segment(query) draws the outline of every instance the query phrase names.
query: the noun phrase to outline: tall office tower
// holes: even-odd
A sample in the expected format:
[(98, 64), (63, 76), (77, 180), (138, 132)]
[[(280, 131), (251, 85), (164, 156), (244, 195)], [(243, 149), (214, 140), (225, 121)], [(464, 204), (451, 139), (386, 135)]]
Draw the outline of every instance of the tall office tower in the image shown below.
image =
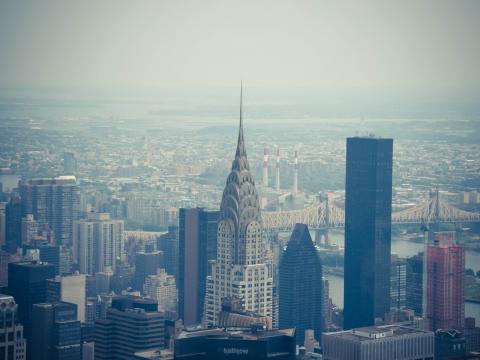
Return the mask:
[[(6, 207), (7, 203), (4, 202), (0, 202), (0, 248), (3, 248), (6, 244)], [(1, 191), (0, 193), (0, 198), (1, 196)]]
[(218, 211), (207, 211), (201, 208), (185, 209), (180, 209), (179, 230), (179, 266), (178, 279), (179, 301), (179, 316), (183, 321), (185, 325), (192, 325), (201, 323), (204, 310), (204, 305), (206, 289), (206, 281), (210, 262), (216, 259), (217, 237), (217, 228), (219, 213)]
[(8, 285), (8, 265), (10, 261), (10, 254), (4, 250), (0, 250), (0, 288), (7, 287)]
[(24, 205), (25, 214), (32, 214), (40, 226), (47, 225), (53, 230), (56, 244), (70, 246), (72, 245), (72, 229), (73, 221), (77, 219), (77, 214), (79, 198), (79, 189), (74, 176), (62, 176), (57, 178), (47, 179), (33, 179), (19, 184), (21, 198)]
[(390, 307), (398, 309), (404, 308), (406, 305), (406, 260), (398, 257), (399, 256), (392, 256), (391, 260), (390, 281), (390, 289), (391, 303)]
[(421, 253), (406, 259), (406, 281), (407, 285), (406, 290), (406, 308), (414, 310), (415, 315), (422, 316), (423, 312), (422, 306), (423, 304), (423, 253)]
[(168, 274), (175, 276), (176, 280), (178, 280), (177, 273), (178, 275), (178, 268), (179, 246), (179, 230), (177, 225), (170, 225), (166, 234), (161, 235), (157, 240), (157, 250), (163, 251), (165, 269)]
[(14, 298), (11, 296), (0, 294), (0, 359), (9, 360), (26, 360), (26, 341), (23, 335), (23, 325), (18, 322), (17, 314), (18, 306), (15, 302)]
[(72, 275), (64, 276), (57, 276), (54, 278), (47, 280), (46, 295), (46, 302), (50, 302), (52, 303), (61, 301), (71, 303), (77, 305), (77, 310), (78, 320), (84, 323), (85, 321), (86, 295), (86, 275), (77, 273)]
[(77, 171), (77, 155), (75, 152), (71, 151), (65, 151), (63, 155), (64, 164), (64, 174), (67, 175), (75, 175)]
[(461, 330), (464, 326), (465, 315), (464, 294), (464, 283), (465, 253), (463, 248), (455, 243), (455, 232), (439, 232), (434, 234), (434, 243), (427, 246), (427, 317), (429, 324), (431, 330), (455, 328)]
[(389, 139), (353, 137), (347, 139), (345, 225), (344, 327), (346, 329), (373, 325), (376, 318), (383, 318), (390, 308), (390, 273), (391, 227), (392, 180), (392, 168), (393, 140)]
[(8, 275), (9, 293), (16, 299), (18, 306), (18, 321), (24, 325), (25, 332), (25, 336), (27, 340), (27, 359), (32, 359), (31, 344), (32, 336), (31, 317), (33, 304), (44, 302), (46, 299), (46, 280), (55, 276), (55, 270), (53, 265), (39, 262), (18, 262), (8, 264)]
[(97, 320), (94, 331), (95, 347), (95, 360), (103, 360), (132, 359), (135, 352), (156, 348), (160, 348), (164, 346), (164, 315), (156, 310), (158, 306), (155, 300), (123, 296), (112, 299), (112, 306), (107, 311), (106, 318)]
[(276, 191), (280, 191), (280, 150), (277, 146), (276, 160), (276, 164), (275, 183), (275, 187)]
[(159, 268), (163, 268), (163, 254), (161, 251), (145, 252), (144, 251), (135, 253), (135, 269), (134, 286), (135, 290), (141, 290), (142, 292), (145, 279), (148, 275), (156, 275)]
[(322, 293), (322, 267), (321, 262), (311, 238), (307, 225), (303, 224), (296, 224), (280, 263), (279, 270), (279, 328), (290, 328), (295, 327), (297, 344), (303, 345), (305, 338), (305, 331), (309, 329), (314, 330), (315, 339), (320, 340), (323, 327), (322, 306), (323, 302)]
[(298, 193), (298, 150), (295, 150), (294, 155), (294, 164), (293, 179), (292, 194), (295, 195)]
[(39, 303), (33, 305), (32, 314), (32, 326), (33, 334), (31, 342), (32, 359), (39, 360), (81, 360), (81, 330), (80, 321), (77, 320), (77, 305), (66, 302), (56, 302), (54, 303)]
[(117, 262), (121, 259), (123, 252), (123, 236), (124, 224), (123, 220), (117, 220), (111, 219), (108, 213), (89, 213), (87, 219), (74, 221), (73, 230), (73, 254), (74, 259), (78, 260), (80, 272), (92, 275), (98, 272), (103, 272), (107, 266), (115, 272)]
[(388, 325), (384, 326), (376, 326), (352, 329), (351, 330), (327, 333), (323, 334), (322, 338), (323, 360), (349, 360), (353, 359), (360, 360), (382, 359), (397, 360), (433, 360), (434, 352), (434, 336), (433, 332), (395, 325)]
[(240, 123), (237, 147), (230, 174), (228, 176), (222, 198), (217, 233), (217, 258), (211, 268), (211, 274), (207, 277), (206, 306), (204, 321), (205, 325), (213, 325), (217, 324), (223, 298), (230, 297), (236, 298), (241, 300), (245, 311), (249, 311), (262, 316), (272, 316), (272, 299), (273, 273), (271, 265), (266, 263), (264, 246), (262, 236), (262, 223), (258, 193), (257, 193), (253, 176), (250, 170), (245, 147), (243, 130), (242, 107), (241, 103), (240, 108)]
[(328, 332), (332, 324), (332, 307), (329, 292), (330, 285), (329, 284), (329, 280), (327, 279), (322, 278), (322, 298), (323, 300), (322, 305), (323, 327), (323, 331)]
[(12, 197), (5, 207), (6, 231), (5, 229), (7, 250), (11, 253), (15, 253), (17, 248), (21, 246), (21, 224), (22, 218), (24, 211), (24, 207), (19, 197)]
[(144, 288), (143, 289), (146, 296), (157, 301), (159, 310), (164, 312), (177, 313), (178, 291), (176, 285), (174, 276), (169, 274), (163, 269), (159, 269), (156, 275), (148, 275), (145, 280)]
[(269, 151), (267, 146), (265, 146), (264, 149), (263, 171), (262, 174), (262, 184), (264, 187), (268, 187), (268, 166)]

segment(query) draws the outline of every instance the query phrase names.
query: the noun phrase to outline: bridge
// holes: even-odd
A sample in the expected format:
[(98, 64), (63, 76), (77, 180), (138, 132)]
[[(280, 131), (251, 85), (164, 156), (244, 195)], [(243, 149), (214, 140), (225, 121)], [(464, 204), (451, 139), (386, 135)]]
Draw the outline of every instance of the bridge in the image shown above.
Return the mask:
[[(263, 227), (268, 233), (291, 232), (296, 223), (303, 223), (308, 225), (310, 229), (318, 229), (339, 228), (344, 227), (345, 221), (345, 215), (344, 210), (334, 204), (330, 196), (327, 196), (325, 200), (316, 203), (310, 206), (300, 210), (269, 212), (262, 212)], [(429, 196), (423, 199), (415, 206), (399, 211), (392, 213), (392, 224), (421, 224), (426, 226), (431, 224), (448, 223), (457, 223), (480, 222), (480, 213), (464, 211), (455, 207), (447, 202), (437, 189), (429, 193)]]

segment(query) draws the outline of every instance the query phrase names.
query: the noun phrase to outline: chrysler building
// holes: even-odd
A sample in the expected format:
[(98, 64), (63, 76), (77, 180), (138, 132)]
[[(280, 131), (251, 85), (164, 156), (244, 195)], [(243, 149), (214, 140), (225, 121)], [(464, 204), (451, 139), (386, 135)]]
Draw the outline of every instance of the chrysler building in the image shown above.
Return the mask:
[(223, 194), (217, 231), (217, 259), (212, 265), (210, 274), (207, 278), (207, 289), (205, 307), (204, 326), (217, 326), (218, 315), (221, 310), (223, 298), (235, 298), (241, 301), (244, 311), (264, 316), (272, 317), (272, 277), (271, 268), (266, 262), (262, 236), (262, 224), (258, 194), (255, 187), (255, 182), (249, 166), (245, 146), (243, 130), (242, 105), (242, 90), (240, 100), (240, 122), (236, 152)]

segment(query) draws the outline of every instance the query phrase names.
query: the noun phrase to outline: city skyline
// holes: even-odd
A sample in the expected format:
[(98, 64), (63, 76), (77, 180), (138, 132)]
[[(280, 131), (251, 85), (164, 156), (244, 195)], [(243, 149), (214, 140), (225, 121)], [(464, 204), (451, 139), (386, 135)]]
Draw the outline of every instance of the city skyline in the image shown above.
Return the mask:
[(117, 0), (70, 2), (51, 0), (0, 0), (0, 321), (0, 360), (351, 360), (430, 360), (477, 359), (480, 353), (480, 42), (480, 2), (437, 0), (391, 2), (380, 0), (221, 1)]

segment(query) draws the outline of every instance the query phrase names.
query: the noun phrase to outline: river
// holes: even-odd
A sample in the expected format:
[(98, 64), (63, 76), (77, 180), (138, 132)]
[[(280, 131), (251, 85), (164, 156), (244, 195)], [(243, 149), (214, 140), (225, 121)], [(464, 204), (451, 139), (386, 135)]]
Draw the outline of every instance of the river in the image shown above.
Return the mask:
[[(399, 255), (401, 257), (409, 257), (414, 255), (423, 250), (423, 244), (401, 239), (392, 240), (392, 253)], [(335, 275), (325, 275), (325, 278), (329, 280), (330, 290), (330, 296), (332, 299), (333, 303), (343, 309), (343, 278)], [(476, 271), (480, 271), (480, 253), (470, 250), (466, 250), (466, 268), (470, 268)], [(465, 304), (465, 317), (475, 317), (477, 326), (480, 326), (480, 304), (467, 302)], [(329, 238), (336, 243), (343, 243), (343, 234), (339, 233), (336, 233)]]

